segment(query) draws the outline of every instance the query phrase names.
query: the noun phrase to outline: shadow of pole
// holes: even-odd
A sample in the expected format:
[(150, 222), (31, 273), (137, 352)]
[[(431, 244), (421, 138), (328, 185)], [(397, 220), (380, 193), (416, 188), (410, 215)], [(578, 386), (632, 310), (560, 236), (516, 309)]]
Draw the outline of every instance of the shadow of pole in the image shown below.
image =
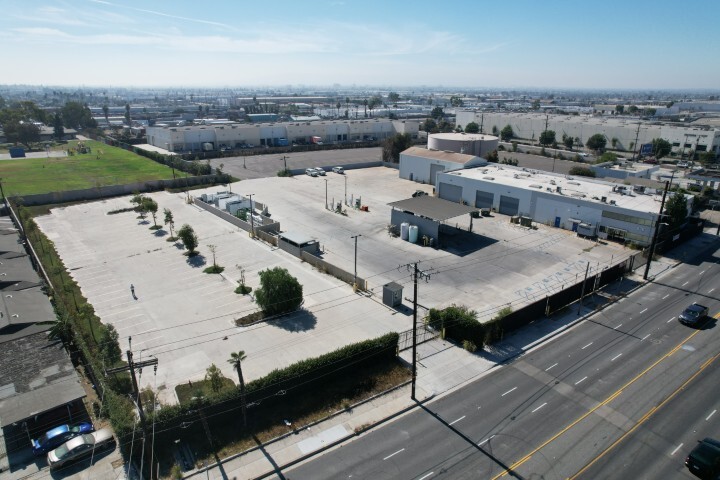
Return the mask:
[(258, 439), (256, 435), (253, 434), (252, 437), (258, 446), (260, 450), (273, 467), (273, 472), (277, 475), (280, 480), (286, 480), (280, 468), (270, 454), (266, 450), (262, 442)]
[(418, 402), (419, 407), (424, 410), (447, 428), (465, 441), (476, 450), (484, 455), (504, 470), (508, 476), (523, 480), (522, 476), (515, 472), (507, 465), (493, 455), (482, 448), (474, 441), (460, 431), (444, 420), (437, 414), (428, 409), (424, 404)]

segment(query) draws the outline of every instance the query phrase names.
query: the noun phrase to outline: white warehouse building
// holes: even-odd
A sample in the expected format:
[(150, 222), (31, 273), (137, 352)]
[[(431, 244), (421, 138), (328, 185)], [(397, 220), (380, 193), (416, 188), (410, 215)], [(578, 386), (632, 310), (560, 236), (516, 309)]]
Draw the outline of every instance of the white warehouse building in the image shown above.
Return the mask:
[(720, 129), (701, 126), (685, 126), (667, 123), (642, 121), (638, 119), (626, 117), (612, 118), (587, 115), (549, 115), (537, 113), (499, 112), (485, 112), (469, 110), (457, 110), (456, 121), (460, 126), (473, 122), (483, 126), (484, 132), (499, 131), (510, 125), (516, 138), (537, 142), (541, 133), (546, 129), (555, 131), (557, 143), (561, 143), (562, 135), (579, 139), (584, 145), (590, 137), (596, 134), (602, 134), (607, 139), (607, 148), (611, 147), (615, 138), (615, 149), (629, 151), (638, 150), (639, 145), (650, 143), (654, 138), (661, 138), (671, 142), (673, 153), (687, 153), (691, 150), (698, 152), (711, 151), (720, 155)]
[(436, 185), (436, 177), (438, 173), (487, 164), (487, 160), (476, 156), (445, 151), (429, 150), (423, 147), (413, 146), (400, 153), (399, 160), (399, 177), (408, 180), (426, 184)]
[(404, 120), (372, 119), (317, 122), (303, 122), (248, 124), (225, 122), (217, 124), (177, 126), (159, 124), (146, 129), (149, 144), (172, 152), (183, 153), (207, 150), (217, 150), (223, 147), (240, 148), (244, 143), (256, 146), (285, 146), (291, 143), (310, 144), (313, 137), (320, 137), (320, 141), (328, 144), (372, 140), (382, 140), (398, 133), (410, 134), (412, 138), (417, 138), (420, 120)]
[(481, 157), (485, 157), (490, 153), (498, 148), (499, 138), (491, 135), (460, 133), (437, 133), (428, 135), (427, 148), (433, 150), (448, 151)]
[[(440, 198), (455, 202), (462, 202), (474, 207), (491, 209), (505, 215), (530, 217), (534, 222), (574, 231), (587, 236), (633, 243), (644, 246), (650, 244), (659, 210), (662, 192), (644, 188), (613, 184), (591, 179), (566, 176), (504, 165), (488, 164), (484, 166), (438, 173), (436, 189)], [(688, 211), (693, 197), (688, 195)]]

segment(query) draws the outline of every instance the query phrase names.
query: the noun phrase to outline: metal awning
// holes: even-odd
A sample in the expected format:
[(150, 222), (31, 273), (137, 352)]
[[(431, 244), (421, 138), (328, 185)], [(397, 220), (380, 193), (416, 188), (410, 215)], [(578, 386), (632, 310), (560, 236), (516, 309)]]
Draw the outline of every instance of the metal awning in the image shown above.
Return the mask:
[(479, 210), (478, 208), (465, 205), (430, 196), (419, 196), (387, 204), (395, 209), (406, 211), (415, 215), (425, 217), (438, 222), (470, 213)]

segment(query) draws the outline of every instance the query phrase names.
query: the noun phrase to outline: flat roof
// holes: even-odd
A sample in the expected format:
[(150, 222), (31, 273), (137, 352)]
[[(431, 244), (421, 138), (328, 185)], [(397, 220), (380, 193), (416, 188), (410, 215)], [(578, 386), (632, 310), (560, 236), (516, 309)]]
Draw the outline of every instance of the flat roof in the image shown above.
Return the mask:
[[(617, 207), (648, 213), (657, 214), (659, 210), (661, 196), (655, 193), (662, 193), (653, 188), (648, 194), (633, 192), (633, 185), (619, 185), (601, 180), (578, 176), (560, 175), (526, 168), (514, 167), (506, 165), (490, 164), (485, 166), (442, 173), (438, 175), (454, 175), (529, 190), (534, 190), (560, 197), (580, 199), (601, 204), (604, 196), (608, 205), (613, 200)], [(623, 187), (628, 194), (613, 191), (613, 187)]]
[(456, 140), (475, 141), (482, 140), (484, 141), (499, 140), (499, 137), (491, 135), (486, 134), (456, 133), (450, 132), (448, 133), (438, 133), (430, 134), (429, 137), (442, 139), (449, 140)]
[(480, 158), (473, 155), (464, 154), (452, 152), (433, 150), (417, 146), (413, 146), (400, 153), (403, 155), (409, 155), (457, 163), (463, 165), (472, 160)]
[(468, 206), (431, 196), (424, 195), (390, 203), (388, 205), (396, 209), (412, 213), (415, 215), (425, 217), (435, 221), (441, 221), (467, 214), (480, 209)]
[(304, 234), (299, 232), (284, 232), (279, 234), (279, 236), (295, 244), (300, 246), (311, 243), (316, 241), (315, 239)]
[(47, 334), (42, 332), (22, 337), (4, 344), (0, 350), (0, 425), (8, 425), (50, 410), (86, 396), (85, 392), (70, 359), (61, 342), (48, 340)]

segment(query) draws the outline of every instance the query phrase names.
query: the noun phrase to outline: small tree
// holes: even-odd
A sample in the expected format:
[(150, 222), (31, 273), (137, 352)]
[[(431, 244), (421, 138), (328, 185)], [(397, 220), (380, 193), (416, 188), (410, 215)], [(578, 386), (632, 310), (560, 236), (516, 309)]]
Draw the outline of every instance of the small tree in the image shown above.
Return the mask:
[(384, 162), (398, 163), (400, 153), (408, 148), (412, 145), (412, 139), (410, 134), (397, 134), (384, 140), (382, 146), (382, 157)]
[(624, 112), (624, 105), (617, 105), (616, 104), (615, 109), (616, 114), (622, 115)]
[(205, 380), (209, 382), (211, 390), (215, 393), (219, 392), (222, 389), (224, 377), (220, 369), (213, 363), (206, 370)]
[(198, 238), (193, 229), (189, 224), (185, 224), (178, 230), (178, 236), (187, 250), (189, 255), (192, 256), (196, 254), (195, 249), (199, 246)]
[(101, 326), (98, 342), (100, 354), (107, 367), (110, 367), (120, 362), (121, 358), (121, 350), (119, 344), (119, 335), (114, 326), (110, 324)]
[(500, 135), (501, 139), (506, 142), (514, 138), (514, 133), (512, 127), (508, 124), (501, 130)]
[(652, 140), (652, 151), (655, 158), (659, 160), (663, 157), (667, 156), (671, 152), (672, 148), (671, 143), (661, 138), (656, 138)]
[(479, 133), (480, 129), (479, 130), (479, 125), (475, 122), (471, 122), (466, 125), (464, 129), (465, 133)]
[(687, 200), (684, 194), (680, 192), (675, 192), (668, 200), (665, 206), (665, 213), (669, 218), (669, 224), (671, 229), (675, 229), (681, 226), (687, 220)]
[(493, 125), (492, 130), (492, 135), (497, 136), (498, 136), (499, 132), (497, 126)]
[(158, 209), (158, 205), (156, 201), (148, 197), (144, 197), (142, 201), (142, 207), (143, 211), (148, 212), (152, 215), (154, 225), (150, 228), (156, 230), (162, 228), (156, 224), (156, 217)]
[(255, 291), (255, 300), (263, 311), (268, 315), (272, 315), (286, 313), (296, 310), (301, 304), (303, 300), (303, 288), (296, 278), (289, 274), (287, 269), (276, 267), (276, 268), (265, 270), (259, 272), (261, 286)]
[(175, 241), (176, 239), (174, 236), (174, 220), (173, 215), (170, 209), (166, 208), (164, 210), (164, 224), (169, 226), (170, 232), (170, 236), (167, 241)]
[(564, 135), (563, 136), (562, 140), (564, 145), (567, 149), (572, 151), (574, 144), (574, 138), (570, 136)]
[(601, 151), (606, 147), (607, 140), (603, 134), (594, 134), (587, 140), (586, 144), (587, 148), (596, 151)]
[(716, 159), (716, 156), (714, 152), (710, 151), (706, 151), (699, 154), (699, 160), (701, 164), (705, 165), (714, 163)]
[(597, 159), (595, 163), (598, 163), (613, 162), (617, 161), (617, 154), (616, 154), (612, 152), (605, 152)]
[(209, 244), (208, 247), (212, 254), (213, 260), (213, 265), (209, 267), (204, 270), (205, 273), (216, 274), (220, 273), (224, 271), (224, 267), (217, 265), (216, 260), (216, 254), (217, 246)]
[(64, 130), (62, 116), (61, 112), (57, 112), (54, 116), (53, 121), (53, 136), (58, 140), (62, 140), (64, 136)]
[(555, 131), (551, 130), (544, 130), (540, 135), (539, 139), (539, 143), (544, 146), (550, 145), (554, 143), (556, 141), (555, 138)]
[(231, 353), (231, 357), (227, 361), (232, 365), (238, 374), (239, 385), (241, 398), (241, 405), (243, 420), (243, 426), (247, 427), (246, 403), (245, 392), (245, 386), (244, 379), (242, 371), (242, 361), (246, 359), (245, 351), (240, 351)]
[(445, 114), (443, 108), (439, 106), (436, 107), (435, 106), (431, 112), (431, 117), (437, 120), (443, 119)]
[(569, 174), (572, 175), (590, 177), (596, 177), (596, 173), (588, 167), (574, 166), (569, 170)]

